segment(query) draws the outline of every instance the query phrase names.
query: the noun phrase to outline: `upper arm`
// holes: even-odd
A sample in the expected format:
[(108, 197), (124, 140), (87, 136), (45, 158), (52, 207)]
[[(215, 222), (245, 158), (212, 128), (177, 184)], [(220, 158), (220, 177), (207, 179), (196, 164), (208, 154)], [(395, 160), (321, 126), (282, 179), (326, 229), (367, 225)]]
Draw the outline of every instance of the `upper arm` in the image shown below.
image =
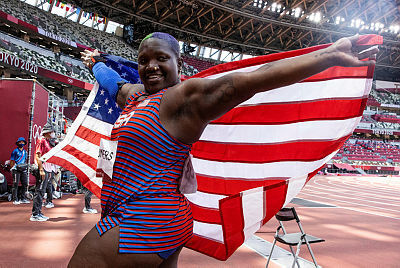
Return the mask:
[(245, 88), (238, 89), (237, 84), (237, 78), (245, 82), (247, 78), (246, 74), (237, 74), (233, 76), (229, 75), (214, 80), (193, 78), (185, 81), (167, 90), (163, 97), (160, 109), (160, 118), (163, 125), (172, 136), (185, 143), (193, 143), (198, 140), (207, 124), (225, 113), (254, 94), (252, 91)]
[(189, 107), (192, 107), (194, 113), (198, 114), (201, 120), (206, 123), (221, 116), (239, 104), (253, 96), (256, 92), (247, 87), (248, 73), (234, 73), (232, 74), (226, 75), (217, 79), (190, 79), (184, 82), (182, 90)]
[(125, 83), (118, 92), (116, 101), (119, 107), (122, 109), (125, 107), (126, 102), (130, 96), (137, 92), (143, 91), (144, 90), (144, 86), (141, 84), (135, 84)]

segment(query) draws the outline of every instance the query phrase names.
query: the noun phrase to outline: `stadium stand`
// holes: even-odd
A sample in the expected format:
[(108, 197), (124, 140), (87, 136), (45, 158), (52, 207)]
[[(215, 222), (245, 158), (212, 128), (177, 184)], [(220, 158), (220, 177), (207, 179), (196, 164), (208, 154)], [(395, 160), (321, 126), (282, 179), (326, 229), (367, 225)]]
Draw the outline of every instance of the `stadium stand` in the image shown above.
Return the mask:
[(190, 66), (193, 66), (194, 70), (194, 72), (193, 74), (197, 73), (198, 71), (202, 71), (216, 65), (216, 64), (210, 61), (204, 60), (197, 58), (185, 55), (183, 56), (182, 56), (185, 63), (186, 63)]
[(84, 81), (91, 83), (94, 83), (94, 77), (90, 73), (88, 69), (79, 61), (75, 59), (62, 55), (59, 57), (51, 51), (31, 44), (0, 32), (0, 50), (19, 57), (29, 62), (36, 64), (41, 67)]
[(400, 123), (400, 118), (396, 116), (398, 115), (391, 113), (387, 113), (389, 114), (383, 113), (385, 114), (377, 114), (373, 115), (373, 119), (377, 121), (386, 122), (396, 123)]
[(373, 93), (372, 92), (374, 91), (371, 91), (371, 95), (368, 96), (367, 105), (370, 106), (374, 106), (378, 107), (380, 106), (380, 102), (376, 99)]
[[(137, 60), (137, 50), (124, 42), (123, 39), (113, 34), (91, 28), (34, 7), (17, 0), (12, 0), (6, 3), (0, 2), (0, 9), (5, 12), (19, 19), (43, 29), (44, 30), (67, 40), (82, 44), (88, 47), (95, 48), (105, 53), (120, 56), (130, 60)], [(82, 71), (82, 66), (71, 59), (62, 61), (61, 65), (56, 63), (50, 59), (46, 59), (54, 66), (56, 71), (66, 75), (71, 72), (73, 77), (92, 83), (94, 79), (86, 71)], [(187, 56), (183, 56), (185, 64), (183, 67), (183, 75), (187, 76), (191, 76), (214, 65), (214, 62), (194, 58)], [(51, 58), (56, 58), (56, 54), (52, 53)], [(47, 68), (48, 64), (46, 64), (42, 67)], [(29, 9), (29, 13), (24, 11)], [(69, 58), (65, 56), (63, 58)]]
[(348, 163), (354, 165), (368, 165), (391, 166), (400, 166), (400, 143), (393, 141), (374, 140), (368, 139), (358, 139), (354, 137), (346, 141), (344, 145), (332, 159), (334, 163)]
[(0, 1), (0, 9), (9, 14), (17, 18), (34, 25), (47, 31), (64, 38), (87, 46), (92, 48), (96, 48), (106, 53), (118, 55), (130, 60), (136, 59), (137, 55), (137, 51), (127, 44), (121, 38), (109, 33), (102, 31), (96, 31), (93, 29), (72, 21), (36, 8), (17, 0), (11, 0), (7, 1)]

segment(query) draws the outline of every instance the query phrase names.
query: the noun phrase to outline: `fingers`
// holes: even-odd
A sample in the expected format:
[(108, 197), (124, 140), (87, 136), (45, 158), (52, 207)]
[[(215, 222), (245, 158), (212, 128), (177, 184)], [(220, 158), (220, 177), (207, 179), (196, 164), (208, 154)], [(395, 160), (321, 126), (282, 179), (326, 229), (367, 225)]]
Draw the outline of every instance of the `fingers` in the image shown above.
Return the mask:
[(379, 51), (378, 47), (377, 46), (373, 46), (358, 53), (357, 57), (361, 60), (362, 59), (370, 58), (370, 59), (374, 60), (376, 59), (376, 55)]
[(80, 52), (82, 58), (83, 57), (90, 58), (92, 56), (96, 56), (100, 55), (100, 54), (96, 48), (94, 51), (90, 51), (86, 49), (84, 51)]
[(357, 33), (356, 35), (349, 37), (348, 38), (350, 42), (351, 42), (353, 47), (355, 47), (359, 38), (359, 36)]

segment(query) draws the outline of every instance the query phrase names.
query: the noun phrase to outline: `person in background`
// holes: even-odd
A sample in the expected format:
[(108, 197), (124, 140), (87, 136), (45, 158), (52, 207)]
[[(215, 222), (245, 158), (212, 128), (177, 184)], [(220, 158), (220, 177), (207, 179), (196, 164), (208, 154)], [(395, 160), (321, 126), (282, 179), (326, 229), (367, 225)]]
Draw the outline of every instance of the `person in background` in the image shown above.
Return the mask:
[(79, 179), (78, 181), (77, 179), (77, 185), (78, 189), (77, 193), (84, 193), (85, 197), (85, 206), (82, 212), (86, 214), (94, 214), (98, 213), (97, 210), (92, 208), (91, 205), (91, 198), (93, 194), (90, 190), (83, 186)]
[(43, 215), (41, 209), (42, 209), (44, 192), (47, 191), (47, 201), (45, 205), (46, 208), (51, 208), (55, 206), (52, 202), (52, 191), (48, 190), (51, 189), (51, 180), (54, 175), (55, 169), (55, 165), (50, 163), (43, 162), (39, 159), (51, 149), (50, 140), (55, 138), (55, 132), (51, 124), (47, 124), (43, 127), (42, 135), (38, 140), (36, 144), (35, 157), (35, 162), (38, 166), (39, 171), (39, 175), (36, 179), (36, 190), (34, 196), (33, 206), (32, 210), (32, 214), (30, 218), (31, 221), (47, 221), (49, 218)]
[(83, 210), (83, 213), (88, 214), (96, 214), (97, 212), (97, 210), (91, 207), (91, 198), (93, 194), (90, 190), (85, 187), (84, 187), (83, 191), (85, 195), (85, 206)]
[[(28, 189), (28, 170), (27, 157), (27, 153), (24, 147), (27, 143), (23, 137), (19, 137), (16, 143), (17, 148), (12, 151), (10, 161), (10, 165), (13, 178), (12, 199), (14, 205), (24, 204), (28, 204), (30, 203), (27, 199), (25, 194)], [(18, 192), (18, 187), (20, 181), (22, 185), (22, 194)]]
[(57, 166), (56, 165), (56, 170), (54, 176), (54, 178), (52, 182), (53, 198), (56, 199), (61, 198), (62, 195), (60, 187), (61, 183), (61, 167)]

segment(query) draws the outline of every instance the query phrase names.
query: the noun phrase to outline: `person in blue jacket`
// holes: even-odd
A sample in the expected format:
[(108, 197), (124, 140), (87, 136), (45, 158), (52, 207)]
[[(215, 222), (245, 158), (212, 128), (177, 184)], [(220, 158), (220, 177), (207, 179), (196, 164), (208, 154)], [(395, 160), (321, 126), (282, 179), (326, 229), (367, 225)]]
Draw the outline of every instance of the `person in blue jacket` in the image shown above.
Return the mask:
[[(28, 189), (28, 172), (27, 155), (27, 151), (23, 148), (27, 143), (23, 137), (19, 137), (16, 143), (17, 148), (12, 151), (10, 161), (11, 170), (13, 178), (12, 196), (13, 204), (18, 205), (22, 203), (24, 204), (31, 203), (27, 199), (25, 194)], [(18, 186), (21, 181), (22, 187), (22, 193), (18, 194)]]

